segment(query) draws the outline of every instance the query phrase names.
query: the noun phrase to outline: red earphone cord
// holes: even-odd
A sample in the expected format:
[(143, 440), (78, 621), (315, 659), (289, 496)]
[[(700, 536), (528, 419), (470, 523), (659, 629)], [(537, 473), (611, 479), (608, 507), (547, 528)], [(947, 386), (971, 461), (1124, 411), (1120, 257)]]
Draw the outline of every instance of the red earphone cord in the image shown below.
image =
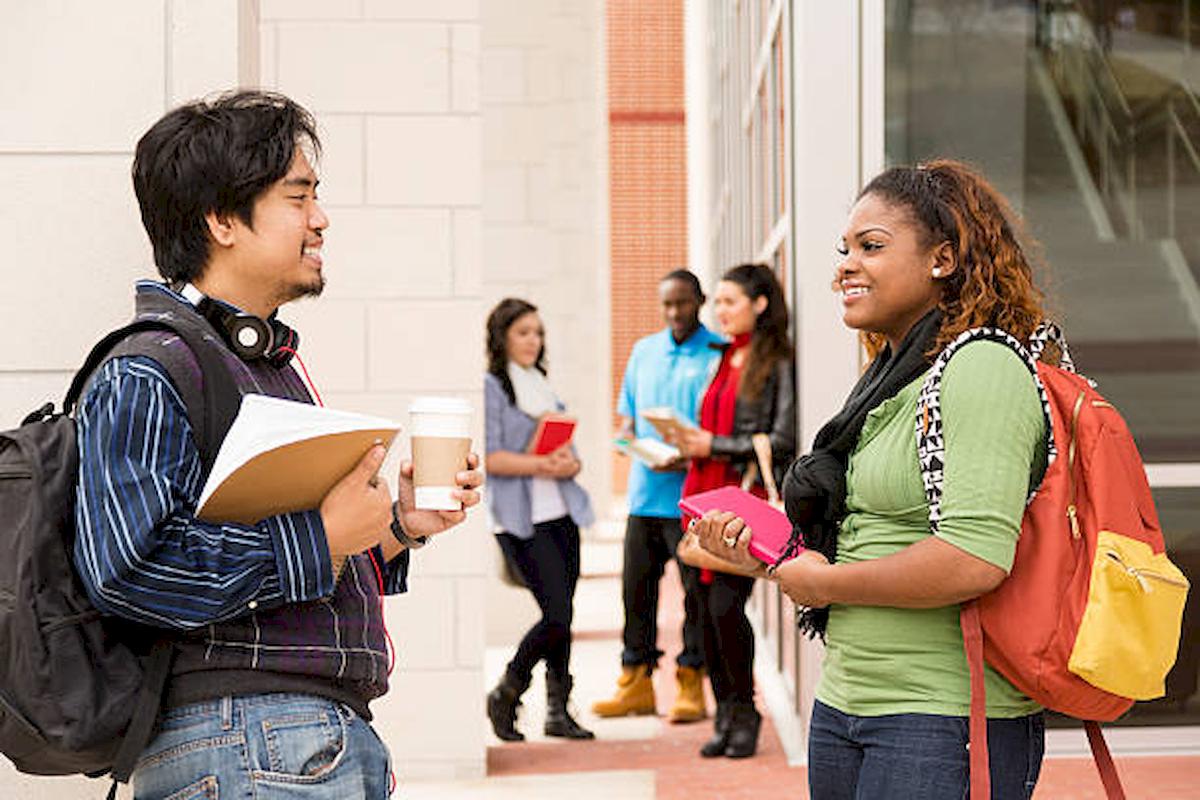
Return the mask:
[[(384, 598), (384, 585), (381, 568), (372, 549), (367, 551), (376, 575), (379, 593), (380, 614), (387, 647), (389, 662), (387, 673), (389, 678), (394, 670), (395, 662), (395, 649), (386, 624)], [(301, 357), (295, 349), (286, 346), (278, 348), (277, 352), (285, 352), (291, 354), (299, 365), (306, 382), (318, 406), (324, 407), (324, 403)], [(395, 791), (396, 785), (395, 773), (389, 766), (389, 796)]]

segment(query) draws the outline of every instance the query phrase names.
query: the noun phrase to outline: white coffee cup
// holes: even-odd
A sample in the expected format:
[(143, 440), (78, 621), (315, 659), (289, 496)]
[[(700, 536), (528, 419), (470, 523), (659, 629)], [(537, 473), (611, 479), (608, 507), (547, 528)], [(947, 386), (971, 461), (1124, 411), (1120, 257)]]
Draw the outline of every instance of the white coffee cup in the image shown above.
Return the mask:
[(461, 510), (463, 504), (451, 495), (458, 487), (455, 481), (455, 474), (467, 468), (467, 457), (470, 451), (470, 428), (472, 409), (468, 402), (459, 398), (441, 397), (417, 397), (410, 406), (410, 432), (414, 470), (415, 501), (417, 509), (440, 510)]

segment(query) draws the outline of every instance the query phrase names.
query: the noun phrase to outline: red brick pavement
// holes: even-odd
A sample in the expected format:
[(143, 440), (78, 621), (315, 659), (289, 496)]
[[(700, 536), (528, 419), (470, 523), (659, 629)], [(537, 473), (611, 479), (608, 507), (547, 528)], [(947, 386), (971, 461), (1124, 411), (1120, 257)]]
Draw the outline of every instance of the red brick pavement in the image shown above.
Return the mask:
[[(711, 734), (711, 720), (688, 725), (671, 725), (663, 718), (660, 734), (655, 738), (629, 741), (545, 742), (510, 744), (488, 748), (488, 775), (545, 774), (605, 770), (653, 770), (656, 774), (657, 800), (771, 800), (775, 798), (808, 799), (806, 769), (789, 767), (770, 717), (765, 716), (757, 757), (741, 760), (700, 758), (698, 749)], [(1120, 757), (1117, 764), (1129, 799), (1150, 798), (1157, 800), (1200, 800), (1200, 757)], [(1049, 759), (1045, 761), (1034, 800), (1104, 800), (1103, 790), (1090, 759)], [(660, 646), (667, 654), (662, 663), (669, 668), (680, 646), (681, 592), (676, 574), (672, 569), (664, 579), (660, 607)], [(673, 669), (667, 668), (654, 673), (659, 711), (665, 714), (674, 698)], [(619, 632), (584, 632), (585, 638), (619, 637)], [(576, 701), (582, 706), (595, 698), (580, 698)]]

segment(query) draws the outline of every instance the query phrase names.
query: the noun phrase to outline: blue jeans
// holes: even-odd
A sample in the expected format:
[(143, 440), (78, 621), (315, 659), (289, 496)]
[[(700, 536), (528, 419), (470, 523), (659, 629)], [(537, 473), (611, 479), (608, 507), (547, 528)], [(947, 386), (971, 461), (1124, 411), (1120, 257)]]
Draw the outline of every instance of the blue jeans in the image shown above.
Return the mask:
[[(968, 718), (910, 713), (870, 717), (848, 715), (816, 701), (810, 730), (808, 771), (811, 800), (884, 800), (892, 798), (920, 798), (924, 800), (965, 800), (969, 794)], [(1041, 712), (1026, 717), (988, 720), (989, 764), (993, 800), (1027, 800), (1031, 797), (1039, 774), (1044, 748), (1044, 720)]]
[(265, 694), (221, 699), (184, 706), (165, 712), (157, 735), (145, 751), (133, 775), (134, 800), (198, 800), (210, 798), (254, 798), (258, 800), (360, 800), (383, 800), (389, 796), (389, 753), (370, 725), (343, 704), (315, 696), (295, 694)]

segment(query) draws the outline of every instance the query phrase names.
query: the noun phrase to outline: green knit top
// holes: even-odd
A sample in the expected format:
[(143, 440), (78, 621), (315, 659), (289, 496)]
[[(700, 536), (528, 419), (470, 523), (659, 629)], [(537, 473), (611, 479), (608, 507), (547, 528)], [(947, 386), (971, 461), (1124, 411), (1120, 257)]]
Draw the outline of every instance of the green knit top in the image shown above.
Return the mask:
[[(944, 487), (939, 537), (968, 553), (1006, 570), (1010, 570), (1032, 475), (1042, 475), (1046, 461), (1045, 423), (1036, 388), (1028, 369), (1011, 350), (996, 342), (980, 341), (965, 345), (949, 362), (942, 381), (941, 403), (945, 440)], [(823, 672), (816, 695), (820, 701), (847, 714), (866, 716), (911, 713), (963, 716), (969, 715), (969, 682), (957, 604), (932, 610), (836, 605), (831, 607)], [(850, 461), (847, 476), (847, 510), (838, 538), (838, 563), (853, 563), (887, 556), (931, 535), (916, 447), (915, 414), (922, 376), (869, 413)], [(1034, 713), (1040, 707), (988, 667), (986, 677), (988, 716), (1010, 718)]]

